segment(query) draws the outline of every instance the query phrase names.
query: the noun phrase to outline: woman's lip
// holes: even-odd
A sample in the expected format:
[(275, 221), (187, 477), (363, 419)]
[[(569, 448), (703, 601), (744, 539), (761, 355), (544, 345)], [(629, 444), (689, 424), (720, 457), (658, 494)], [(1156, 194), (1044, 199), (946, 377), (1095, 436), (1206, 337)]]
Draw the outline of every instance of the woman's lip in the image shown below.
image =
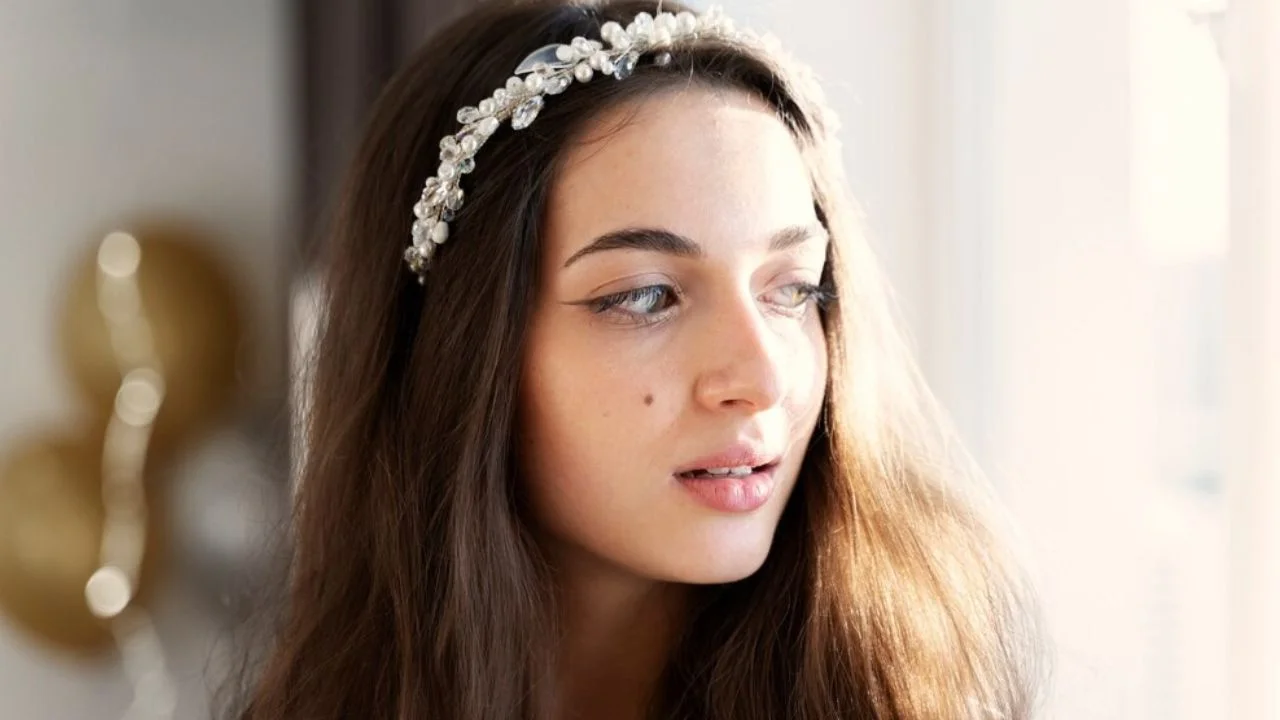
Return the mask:
[(694, 460), (676, 469), (675, 474), (679, 475), (698, 470), (743, 467), (759, 468), (763, 466), (776, 465), (781, 459), (779, 454), (766, 452), (746, 444), (739, 444), (719, 453)]
[(743, 513), (754, 511), (766, 504), (775, 489), (775, 474), (778, 463), (771, 463), (747, 476), (686, 477), (678, 474), (675, 477), (681, 487), (701, 504), (711, 509), (724, 512)]

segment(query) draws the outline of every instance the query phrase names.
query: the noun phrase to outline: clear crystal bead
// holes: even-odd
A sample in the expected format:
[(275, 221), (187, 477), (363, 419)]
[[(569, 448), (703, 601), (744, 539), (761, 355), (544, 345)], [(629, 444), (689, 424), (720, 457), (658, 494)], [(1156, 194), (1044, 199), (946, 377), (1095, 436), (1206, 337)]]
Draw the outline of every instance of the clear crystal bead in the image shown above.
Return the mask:
[(524, 81), (521, 77), (513, 76), (506, 81), (506, 89), (509, 94), (516, 94), (522, 92), (524, 88)]
[(587, 39), (579, 36), (572, 39), (572, 47), (579, 57), (583, 57), (588, 56), (592, 53), (594, 49)]
[(413, 209), (415, 216), (420, 219), (425, 218), (430, 214), (430, 204), (423, 200), (421, 200), (417, 203), (416, 203)]
[(478, 130), (485, 136), (491, 135), (497, 131), (500, 123), (495, 117), (486, 117), (479, 122)]
[(447, 208), (441, 212), (441, 219), (446, 222), (453, 222), (455, 218), (455, 211)]
[(619, 58), (615, 64), (613, 76), (617, 79), (621, 80), (631, 76), (635, 69), (639, 59), (639, 55), (636, 51), (631, 51)]
[(471, 133), (462, 136), (459, 142), (460, 149), (465, 156), (471, 156), (478, 150), (480, 143), (478, 139)]
[(492, 97), (498, 107), (502, 106), (508, 99), (508, 91), (504, 88), (499, 88), (494, 91)]
[(567, 63), (575, 61), (577, 59), (575, 49), (568, 45), (559, 45), (556, 50), (556, 57), (559, 61)]
[(448, 161), (444, 161), (439, 166), (437, 174), (442, 180), (453, 180), (457, 175), (457, 166), (453, 163)]
[(655, 56), (653, 61), (654, 65), (665, 66), (671, 62), (672, 57), (669, 52), (662, 52)]
[(412, 229), (412, 237), (415, 245), (421, 245), (426, 239), (428, 226), (425, 221), (414, 222)]
[(478, 108), (481, 114), (485, 116), (489, 116), (493, 114), (497, 108), (496, 102), (491, 98), (486, 98), (480, 101)]
[(572, 80), (571, 76), (567, 74), (558, 74), (547, 78), (544, 84), (544, 92), (551, 95), (556, 95), (562, 93), (571, 84)]
[(410, 247), (405, 251), (404, 258), (410, 270), (414, 273), (420, 276), (420, 281), (422, 280), (421, 275), (427, 270), (427, 259), (417, 247)]
[(526, 91), (530, 93), (539, 93), (543, 88), (545, 81), (544, 75), (536, 72), (527, 76), (524, 81)]
[(465, 157), (460, 161), (458, 165), (460, 173), (465, 174), (471, 173), (475, 167), (475, 162), (473, 158), (469, 157)]
[(457, 116), (458, 123), (468, 125), (478, 121), (481, 116), (480, 112), (477, 107), (467, 106), (459, 110)]
[(537, 95), (527, 99), (518, 106), (516, 108), (512, 116), (512, 128), (518, 130), (524, 129), (529, 126), (537, 116), (543, 105), (543, 99), (541, 95)]
[(461, 188), (454, 188), (449, 195), (445, 204), (448, 209), (456, 211), (463, 205), (465, 194)]
[(691, 12), (683, 11), (676, 15), (676, 23), (678, 32), (682, 34), (691, 34), (696, 30), (697, 24), (697, 19)]

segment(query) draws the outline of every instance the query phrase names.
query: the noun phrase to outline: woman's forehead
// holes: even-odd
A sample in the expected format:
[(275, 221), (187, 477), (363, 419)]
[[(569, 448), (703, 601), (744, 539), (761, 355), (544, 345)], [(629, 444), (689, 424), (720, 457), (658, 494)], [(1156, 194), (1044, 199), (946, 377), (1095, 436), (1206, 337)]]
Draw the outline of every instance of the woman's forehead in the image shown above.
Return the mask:
[(547, 241), (552, 261), (565, 259), (598, 235), (630, 227), (661, 227), (714, 247), (722, 238), (764, 239), (782, 227), (809, 224), (814, 218), (809, 174), (793, 134), (765, 102), (739, 91), (690, 87), (661, 93), (615, 108), (593, 121), (583, 133), (583, 140), (570, 147), (550, 192), (546, 221)]

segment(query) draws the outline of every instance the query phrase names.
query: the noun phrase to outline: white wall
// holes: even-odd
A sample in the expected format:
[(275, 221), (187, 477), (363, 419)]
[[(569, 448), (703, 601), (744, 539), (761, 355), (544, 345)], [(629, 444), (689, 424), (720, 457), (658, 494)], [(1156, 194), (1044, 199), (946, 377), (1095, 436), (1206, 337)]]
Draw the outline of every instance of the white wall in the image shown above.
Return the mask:
[[(8, 0), (0, 5), (0, 333), (0, 444), (32, 429), (61, 426), (77, 409), (55, 354), (54, 317), (68, 267), (102, 232), (134, 212), (169, 211), (205, 224), (217, 234), (251, 298), (257, 345), (265, 351), (263, 364), (249, 369), (253, 386), (277, 377), (283, 248), (289, 240), (286, 212), (290, 180), (289, 61), (285, 3), (250, 0), (215, 2), (148, 0)], [(0, 718), (17, 720), (117, 718), (129, 702), (129, 690), (115, 661), (70, 661), (32, 644), (0, 618)], [(161, 613), (184, 684), (179, 718), (197, 718), (205, 713), (201, 673), (210, 623), (173, 595)]]

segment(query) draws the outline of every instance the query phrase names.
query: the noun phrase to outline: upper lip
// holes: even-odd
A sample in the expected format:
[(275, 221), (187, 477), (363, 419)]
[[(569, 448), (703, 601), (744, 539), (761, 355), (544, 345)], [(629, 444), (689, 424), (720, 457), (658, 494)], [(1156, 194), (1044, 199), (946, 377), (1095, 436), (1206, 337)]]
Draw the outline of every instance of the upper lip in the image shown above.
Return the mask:
[(676, 469), (675, 474), (680, 474), (695, 471), (715, 468), (756, 467), (774, 464), (780, 460), (780, 453), (768, 451), (760, 445), (756, 444), (741, 442), (726, 448), (712, 455), (705, 456), (689, 462)]

